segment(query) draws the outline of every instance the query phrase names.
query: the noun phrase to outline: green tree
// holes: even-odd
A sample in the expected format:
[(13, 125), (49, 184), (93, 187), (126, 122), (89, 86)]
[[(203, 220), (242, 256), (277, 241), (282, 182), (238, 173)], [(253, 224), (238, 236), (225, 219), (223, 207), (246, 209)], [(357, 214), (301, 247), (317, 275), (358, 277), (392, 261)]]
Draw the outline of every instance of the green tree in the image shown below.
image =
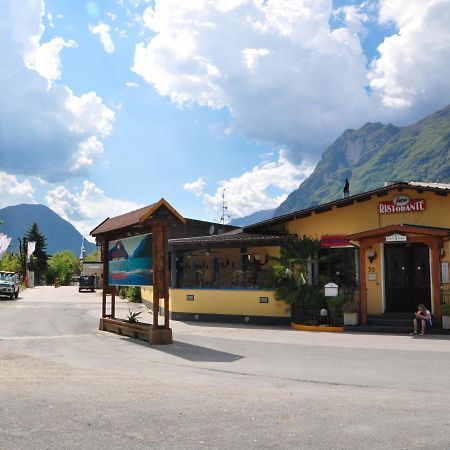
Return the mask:
[(0, 270), (21, 273), (21, 263), (19, 258), (17, 254), (6, 252), (5, 252), (2, 257), (0, 261)]
[(85, 261), (88, 262), (97, 262), (101, 260), (101, 258), (98, 249), (96, 248), (93, 252), (85, 257)]
[(55, 278), (59, 278), (61, 284), (65, 285), (69, 284), (71, 277), (79, 275), (79, 261), (73, 253), (72, 251), (66, 250), (57, 253), (48, 259), (48, 264), (47, 281), (50, 285), (55, 279)]
[[(37, 223), (33, 223), (30, 228), (27, 232), (23, 239), (24, 244), (34, 241), (36, 242), (36, 247), (34, 252), (30, 259), (29, 266), (29, 271), (34, 271), (35, 275), (36, 284), (37, 284), (43, 281), (47, 273), (47, 266), (48, 254), (46, 253), (47, 245), (47, 238), (40, 233)], [(25, 253), (26, 251), (27, 245), (25, 245)]]

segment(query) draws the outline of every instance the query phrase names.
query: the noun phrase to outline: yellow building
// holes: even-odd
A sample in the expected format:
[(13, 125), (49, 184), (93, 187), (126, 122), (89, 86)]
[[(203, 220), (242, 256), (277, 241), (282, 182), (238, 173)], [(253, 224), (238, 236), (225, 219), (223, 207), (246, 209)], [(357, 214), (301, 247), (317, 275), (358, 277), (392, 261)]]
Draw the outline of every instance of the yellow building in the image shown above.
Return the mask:
[[(285, 240), (305, 235), (320, 240), (323, 252), (331, 254), (327, 264), (321, 264), (318, 255), (311, 255), (311, 283), (326, 280), (336, 283), (340, 287), (351, 287), (360, 293), (360, 324), (366, 324), (368, 315), (413, 312), (419, 303), (423, 303), (431, 310), (436, 322), (440, 323), (440, 303), (448, 301), (450, 249), (450, 185), (430, 183), (396, 182), (377, 189), (271, 219), (239, 230), (218, 235), (170, 239), (169, 244), (172, 256), (170, 302), (170, 311), (173, 319), (223, 320), (256, 323), (288, 323), (291, 315), (290, 306), (275, 300), (269, 282), (272, 264), (280, 254), (280, 247)], [(151, 299), (151, 288), (144, 288), (142, 297)]]

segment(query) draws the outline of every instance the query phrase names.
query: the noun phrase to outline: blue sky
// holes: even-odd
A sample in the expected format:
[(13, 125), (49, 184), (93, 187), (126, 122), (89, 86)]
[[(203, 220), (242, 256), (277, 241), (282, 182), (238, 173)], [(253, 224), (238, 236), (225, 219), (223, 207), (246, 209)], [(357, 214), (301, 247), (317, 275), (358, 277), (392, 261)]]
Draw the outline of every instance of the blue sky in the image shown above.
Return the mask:
[(46, 204), (85, 233), (104, 219), (165, 198), (185, 216), (209, 220), (220, 218), (221, 193), (223, 188), (232, 218), (276, 206), (309, 175), (323, 150), (347, 128), (358, 128), (368, 121), (392, 122), (400, 126), (412, 122), (450, 103), (450, 2), (446, 0), (383, 0), (377, 1), (285, 0), (155, 0), (83, 1), (63, 0), (28, 0), (20, 3), (0, 0), (5, 15), (0, 20), (0, 58), (4, 69), (0, 75), (0, 207), (25, 202)]

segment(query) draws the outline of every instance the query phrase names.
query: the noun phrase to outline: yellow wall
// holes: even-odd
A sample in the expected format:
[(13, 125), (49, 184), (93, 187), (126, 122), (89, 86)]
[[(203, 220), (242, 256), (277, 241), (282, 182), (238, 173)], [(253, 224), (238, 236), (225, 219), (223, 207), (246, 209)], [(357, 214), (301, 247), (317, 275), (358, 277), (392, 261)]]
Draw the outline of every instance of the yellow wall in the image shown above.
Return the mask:
[[(414, 190), (406, 189), (401, 192), (391, 191), (387, 196), (381, 197), (373, 196), (371, 200), (366, 201), (339, 208), (333, 207), (331, 211), (319, 213), (314, 213), (310, 216), (292, 221), (287, 224), (287, 228), (290, 233), (320, 237), (327, 234), (349, 234), (396, 224), (406, 224), (423, 226), (450, 227), (450, 197), (439, 196), (431, 192), (418, 193)], [(408, 195), (411, 199), (426, 198), (426, 210), (422, 212), (383, 214), (378, 214), (378, 203), (385, 201), (389, 201), (399, 194)]]
[[(275, 317), (291, 317), (290, 306), (280, 301), (275, 301), (272, 291), (253, 290), (255, 291), (243, 290), (174, 289), (170, 289), (170, 299), (169, 308), (171, 312), (209, 314), (237, 315)], [(150, 287), (141, 288), (142, 299), (152, 302), (153, 289)], [(260, 297), (268, 297), (268, 303), (260, 303)], [(194, 301), (187, 300), (187, 294), (194, 294)]]
[[(248, 290), (200, 290), (178, 289), (170, 289), (171, 311), (176, 312), (214, 314), (256, 316), (279, 317), (291, 317), (290, 307), (283, 302), (277, 301), (274, 299), (272, 291)], [(194, 300), (190, 301), (186, 300), (187, 294), (194, 294)], [(260, 297), (268, 297), (268, 303), (260, 303)]]

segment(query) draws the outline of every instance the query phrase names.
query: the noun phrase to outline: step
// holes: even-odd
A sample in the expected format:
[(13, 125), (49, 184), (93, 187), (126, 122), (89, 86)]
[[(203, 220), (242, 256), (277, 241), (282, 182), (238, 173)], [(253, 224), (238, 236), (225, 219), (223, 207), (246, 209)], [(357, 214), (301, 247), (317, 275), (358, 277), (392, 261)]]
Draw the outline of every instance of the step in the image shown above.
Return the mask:
[[(402, 326), (392, 326), (370, 325), (361, 325), (357, 326), (345, 326), (345, 332), (352, 332), (359, 333), (387, 334), (387, 333), (399, 335), (407, 335), (414, 330), (411, 326), (406, 327)], [(435, 327), (427, 331), (427, 334), (434, 335), (450, 335), (450, 330), (446, 330), (439, 328)]]

